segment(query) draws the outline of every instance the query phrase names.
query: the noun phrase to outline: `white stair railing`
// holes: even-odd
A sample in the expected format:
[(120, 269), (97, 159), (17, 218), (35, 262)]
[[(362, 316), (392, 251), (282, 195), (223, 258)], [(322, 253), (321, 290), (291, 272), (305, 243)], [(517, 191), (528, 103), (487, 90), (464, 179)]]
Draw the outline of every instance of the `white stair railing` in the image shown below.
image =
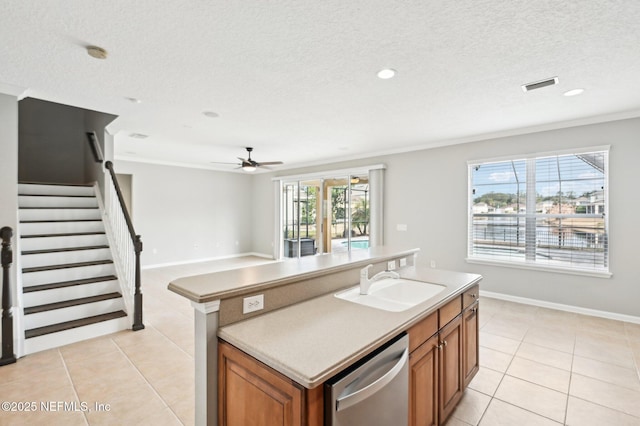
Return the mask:
[(109, 171), (105, 175), (105, 215), (107, 220), (105, 225), (109, 228), (111, 247), (119, 279), (124, 292), (123, 296), (128, 312), (133, 312), (133, 323), (132, 327), (134, 331), (144, 329), (142, 318), (142, 298), (140, 276), (140, 254), (142, 250), (142, 244), (141, 237), (135, 233), (130, 216), (126, 208), (122, 194), (111, 161), (106, 161), (105, 168)]

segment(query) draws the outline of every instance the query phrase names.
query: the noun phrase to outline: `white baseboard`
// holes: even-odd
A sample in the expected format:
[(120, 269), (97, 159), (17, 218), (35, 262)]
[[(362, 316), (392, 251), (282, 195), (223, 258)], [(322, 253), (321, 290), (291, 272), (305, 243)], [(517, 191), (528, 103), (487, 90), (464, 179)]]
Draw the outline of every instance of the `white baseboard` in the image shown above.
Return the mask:
[(598, 310), (556, 303), (546, 301), (515, 296), (499, 293), (497, 293), (480, 290), (480, 295), (485, 297), (525, 304), (535, 306), (553, 309), (580, 314), (593, 316), (615, 320), (638, 324), (640, 324), (640, 317), (605, 311)]
[(140, 268), (144, 270), (171, 266), (175, 266), (214, 261), (236, 258), (251, 256), (259, 257), (273, 260), (272, 256), (267, 254), (252, 252), (248, 252), (246, 253), (242, 253), (215, 257), (194, 259), (174, 262), (161, 263), (157, 264), (145, 265)]

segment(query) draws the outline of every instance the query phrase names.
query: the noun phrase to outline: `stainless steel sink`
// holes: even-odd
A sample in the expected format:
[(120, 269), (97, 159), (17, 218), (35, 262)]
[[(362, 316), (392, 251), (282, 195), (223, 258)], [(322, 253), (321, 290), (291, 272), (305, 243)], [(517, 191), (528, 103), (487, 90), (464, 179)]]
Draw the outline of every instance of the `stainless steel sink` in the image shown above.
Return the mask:
[(360, 287), (355, 287), (335, 294), (335, 297), (351, 302), (387, 311), (396, 312), (401, 312), (419, 304), (437, 295), (447, 288), (443, 285), (430, 283), (399, 278), (386, 278), (374, 282), (369, 289), (369, 294), (365, 295), (360, 294)]

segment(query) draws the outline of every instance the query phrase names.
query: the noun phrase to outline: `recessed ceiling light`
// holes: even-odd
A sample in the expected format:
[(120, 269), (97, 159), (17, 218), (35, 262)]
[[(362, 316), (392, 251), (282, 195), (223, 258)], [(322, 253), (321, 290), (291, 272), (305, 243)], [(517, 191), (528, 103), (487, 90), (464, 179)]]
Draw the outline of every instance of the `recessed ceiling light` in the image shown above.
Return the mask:
[(99, 59), (106, 59), (108, 54), (106, 50), (100, 47), (96, 46), (89, 46), (85, 49), (87, 49), (87, 53), (94, 58)]
[(129, 136), (132, 138), (141, 139), (145, 139), (149, 137), (148, 135), (139, 133), (131, 133)]
[(203, 111), (205, 112), (201, 113), (207, 117), (211, 118), (215, 118), (219, 117), (219, 114), (215, 112), (211, 111)]
[(377, 74), (377, 76), (381, 79), (389, 79), (393, 78), (396, 74), (396, 72), (394, 69), (388, 68), (389, 69), (384, 69), (379, 71)]
[(132, 103), (138, 104), (142, 102), (140, 99), (132, 97), (126, 97), (125, 99), (131, 102)]
[(563, 95), (568, 97), (575, 96), (582, 94), (585, 90), (585, 89), (580, 88), (576, 88), (563, 93)]

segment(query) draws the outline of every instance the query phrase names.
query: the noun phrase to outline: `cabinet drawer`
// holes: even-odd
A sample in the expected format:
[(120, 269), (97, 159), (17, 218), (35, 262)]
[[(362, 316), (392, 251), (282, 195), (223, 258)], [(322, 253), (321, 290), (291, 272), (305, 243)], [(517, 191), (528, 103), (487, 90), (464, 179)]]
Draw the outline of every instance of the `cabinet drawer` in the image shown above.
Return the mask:
[(479, 298), (479, 285), (476, 285), (464, 292), (462, 296), (463, 305), (463, 309), (465, 309), (469, 306), (476, 302)]
[(409, 352), (412, 352), (416, 349), (432, 336), (438, 332), (438, 315), (436, 311), (426, 318), (422, 320), (408, 330), (409, 338)]
[(441, 308), (439, 310), (439, 327), (442, 328), (457, 316), (462, 311), (462, 307), (461, 302), (462, 298), (459, 296)]

